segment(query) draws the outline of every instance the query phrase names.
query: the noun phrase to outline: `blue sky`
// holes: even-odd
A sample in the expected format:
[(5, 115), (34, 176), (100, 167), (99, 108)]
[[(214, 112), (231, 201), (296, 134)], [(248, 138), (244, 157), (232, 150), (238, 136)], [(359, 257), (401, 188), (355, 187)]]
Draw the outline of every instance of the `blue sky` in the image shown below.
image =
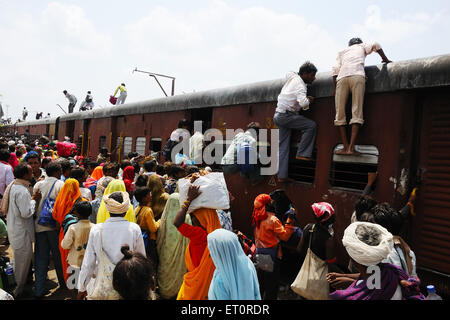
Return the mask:
[[(252, 0), (230, 1), (223, 0), (205, 1), (124, 1), (104, 0), (78, 1), (0, 0), (0, 38), (2, 42), (0, 53), (0, 101), (15, 121), (25, 105), (31, 111), (29, 117), (34, 118), (37, 111), (49, 112), (54, 116), (62, 114), (56, 103), (66, 108), (68, 103), (62, 93), (65, 88), (77, 96), (79, 103), (84, 99), (87, 90), (92, 90), (96, 107), (109, 106), (108, 99), (120, 82), (126, 82), (129, 91), (128, 102), (162, 97), (163, 93), (154, 80), (142, 74), (132, 73), (134, 68), (176, 76), (175, 94), (179, 94), (266, 80), (282, 78), (288, 70), (296, 70), (304, 60), (312, 60), (321, 72), (330, 71), (339, 50), (345, 47), (349, 38), (359, 36), (366, 41), (379, 41), (390, 60), (398, 61), (450, 53), (450, 43), (447, 39), (450, 29), (450, 2), (445, 0), (415, 1), (319, 1), (260, 1)], [(375, 54), (367, 58), (366, 65), (378, 64), (381, 59)], [(170, 81), (160, 79), (166, 91), (170, 91)]]

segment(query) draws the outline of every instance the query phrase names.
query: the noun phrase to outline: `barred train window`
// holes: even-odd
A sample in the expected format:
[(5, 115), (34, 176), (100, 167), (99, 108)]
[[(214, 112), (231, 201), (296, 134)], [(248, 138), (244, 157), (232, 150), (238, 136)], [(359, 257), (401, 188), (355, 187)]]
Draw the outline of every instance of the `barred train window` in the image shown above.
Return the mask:
[(158, 152), (162, 150), (162, 139), (160, 138), (153, 138), (150, 140), (149, 149), (150, 150), (154, 152)]
[(136, 140), (135, 152), (136, 152), (140, 155), (145, 155), (145, 151), (146, 139), (145, 137), (137, 137)]
[(315, 176), (316, 167), (317, 149), (314, 149), (312, 155), (312, 161), (299, 160), (295, 159), (297, 151), (298, 143), (294, 143), (296, 144), (291, 144), (291, 147), (289, 157), (289, 167), (288, 172), (289, 178), (296, 180), (296, 181), (308, 183), (312, 184), (314, 182)]
[(378, 168), (378, 162), (379, 152), (377, 147), (369, 145), (356, 145), (355, 149), (362, 154), (357, 156), (338, 155), (334, 154), (337, 150), (343, 149), (343, 145), (339, 144), (334, 148), (332, 161), (330, 175), (330, 186), (356, 190), (364, 190), (367, 183), (368, 173), (371, 172), (376, 172)]
[(102, 148), (106, 148), (106, 136), (101, 136), (99, 139), (99, 152), (100, 152)]
[(123, 156), (127, 156), (132, 150), (132, 142), (133, 138), (131, 137), (125, 137), (124, 140), (123, 150), (122, 154)]

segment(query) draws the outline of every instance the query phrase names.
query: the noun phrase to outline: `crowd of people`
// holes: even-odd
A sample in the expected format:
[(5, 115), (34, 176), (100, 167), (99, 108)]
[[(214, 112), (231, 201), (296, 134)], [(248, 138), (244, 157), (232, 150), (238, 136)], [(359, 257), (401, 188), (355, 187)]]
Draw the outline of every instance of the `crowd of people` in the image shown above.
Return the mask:
[[(260, 127), (258, 122), (249, 123), (245, 132), (238, 133), (231, 142), (218, 168), (212, 168), (196, 161), (205, 145), (203, 130), (193, 130), (192, 138), (186, 131), (191, 125), (184, 118), (173, 132), (158, 157), (152, 153), (146, 156), (131, 152), (119, 163), (113, 161), (108, 149), (102, 149), (96, 159), (83, 158), (74, 151), (69, 155), (59, 154), (55, 142), (21, 141), (16, 137), (0, 138), (0, 185), (2, 222), (12, 251), (16, 286), (9, 288), (10, 295), (2, 289), (2, 295), (19, 299), (25, 295), (24, 288), (27, 280), (34, 281), (33, 297), (40, 300), (48, 294), (44, 285), (52, 258), (60, 288), (70, 291), (73, 299), (104, 300), (125, 299), (232, 300), (277, 300), (279, 292), (284, 245), (293, 248), (299, 254), (298, 274), (291, 286), (292, 290), (305, 299), (360, 300), (390, 300), (425, 299), (420, 291), (414, 252), (400, 235), (415, 200), (414, 193), (401, 211), (394, 210), (388, 203), (378, 203), (371, 195), (378, 175), (370, 172), (366, 189), (355, 205), (355, 211), (342, 239), (337, 239), (333, 230), (336, 214), (332, 204), (325, 202), (312, 203), (310, 213), (298, 212), (283, 189), (261, 194), (253, 200), (252, 224), (253, 234), (245, 235), (233, 226), (231, 215), (233, 195), (227, 192), (228, 207), (208, 207), (209, 199), (203, 199), (202, 206), (197, 206), (203, 191), (195, 182), (218, 173), (226, 175), (238, 172), (253, 183), (260, 182), (258, 166), (238, 161), (239, 157), (255, 151)], [(278, 178), (281, 183), (289, 182), (287, 169), (291, 129), (302, 130), (302, 138), (295, 158), (305, 161), (310, 160), (316, 132), (316, 123), (297, 113), (300, 109), (307, 110), (315, 99), (306, 95), (306, 84), (314, 81), (317, 68), (308, 61), (295, 73), (289, 75), (279, 97), (274, 121), (280, 130), (279, 167)], [(340, 53), (335, 71), (338, 92), (344, 96), (337, 99), (336, 126), (345, 126), (341, 109), (349, 92), (356, 88), (363, 95), (360, 78), (365, 56), (376, 50), (385, 62), (389, 62), (378, 44), (365, 44), (359, 39), (351, 39), (348, 49)], [(354, 95), (354, 118), (350, 124), (355, 128), (350, 143), (343, 139), (344, 149), (337, 154), (357, 155), (354, 145), (358, 127), (362, 124), (360, 96)], [(347, 269), (337, 265), (337, 245), (341, 240), (350, 258)], [(187, 142), (189, 147), (187, 152), (174, 155), (172, 151), (175, 145)], [(309, 216), (314, 222), (301, 227), (295, 218), (300, 214)], [(126, 99), (126, 89), (124, 83), (118, 88), (121, 104)], [(358, 66), (352, 69), (345, 61), (357, 61)], [(69, 110), (75, 106), (76, 101), (65, 92), (71, 103)], [(358, 82), (360, 86), (341, 83), (348, 80)], [(223, 188), (215, 186), (219, 195)]]

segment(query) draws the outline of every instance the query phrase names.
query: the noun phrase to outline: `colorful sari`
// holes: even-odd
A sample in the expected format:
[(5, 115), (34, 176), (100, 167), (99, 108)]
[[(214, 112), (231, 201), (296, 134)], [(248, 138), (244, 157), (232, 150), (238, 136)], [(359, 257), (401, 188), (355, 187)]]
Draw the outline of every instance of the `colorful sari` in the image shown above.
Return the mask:
[[(81, 197), (81, 193), (79, 187), (79, 183), (76, 179), (70, 178), (65, 181), (65, 182), (58, 195), (55, 201), (52, 216), (57, 221), (59, 225), (62, 226), (63, 222), (67, 215), (70, 211), (77, 200)], [(61, 247), (61, 243), (64, 237), (63, 228), (61, 226), (59, 235), (59, 248), (61, 255), (61, 259), (65, 282), (69, 275), (67, 272), (68, 265), (67, 258), (69, 251)]]
[[(123, 181), (118, 179), (115, 179), (109, 183), (108, 186), (104, 192), (103, 197), (111, 194), (118, 191), (121, 192), (126, 192), (125, 185)], [(110, 216), (103, 199), (102, 198), (100, 205), (97, 215), (97, 224), (105, 222)], [(136, 223), (136, 220), (132, 204), (130, 206), (124, 218), (128, 221)]]
[(151, 203), (151, 207), (154, 214), (155, 219), (158, 219), (161, 215), (165, 207), (167, 201), (170, 195), (165, 192), (161, 178), (156, 174), (149, 176), (147, 185), (149, 189), (150, 187), (152, 198)]
[(97, 166), (94, 170), (89, 178), (88, 177), (86, 181), (84, 184), (86, 188), (89, 188), (93, 186), (96, 186), (99, 179), (103, 177), (103, 169), (101, 166)]
[[(195, 268), (190, 253), (190, 243), (185, 252), (185, 261), (188, 272), (184, 276), (184, 280), (177, 297), (177, 300), (207, 300), (209, 287), (215, 270), (215, 267), (210, 255), (208, 247), (205, 248), (204, 252), (199, 265)], [(206, 230), (208, 234), (221, 227), (219, 218), (216, 211), (217, 210), (202, 208), (194, 211), (194, 214), (200, 223)]]
[[(157, 274), (157, 278), (160, 296), (164, 299), (171, 299), (176, 297), (183, 282), (183, 278), (187, 271), (184, 257), (189, 241), (189, 239), (180, 234), (177, 229), (173, 224), (174, 219), (180, 208), (179, 197), (179, 193), (173, 193), (168, 199), (160, 220), (160, 226), (158, 231), (156, 240), (159, 259)], [(191, 225), (191, 218), (188, 214), (184, 222)]]

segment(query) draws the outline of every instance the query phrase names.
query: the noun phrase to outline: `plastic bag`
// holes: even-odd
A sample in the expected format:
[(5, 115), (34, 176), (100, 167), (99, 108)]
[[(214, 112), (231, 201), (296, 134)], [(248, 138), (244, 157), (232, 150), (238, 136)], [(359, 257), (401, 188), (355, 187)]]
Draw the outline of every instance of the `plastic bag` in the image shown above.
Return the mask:
[[(226, 210), (224, 209), (229, 209), (230, 205), (229, 195), (224, 176), (222, 172), (213, 172), (200, 177), (191, 184), (200, 187), (201, 194), (191, 202), (187, 214), (201, 208), (218, 209)], [(178, 179), (178, 184), (180, 197), (179, 200), (182, 206), (187, 197), (188, 190), (191, 183), (189, 178)]]
[(68, 157), (72, 155), (72, 152), (75, 153), (77, 152), (77, 145), (73, 143), (67, 142), (58, 142), (56, 146), (58, 155), (62, 157)]

